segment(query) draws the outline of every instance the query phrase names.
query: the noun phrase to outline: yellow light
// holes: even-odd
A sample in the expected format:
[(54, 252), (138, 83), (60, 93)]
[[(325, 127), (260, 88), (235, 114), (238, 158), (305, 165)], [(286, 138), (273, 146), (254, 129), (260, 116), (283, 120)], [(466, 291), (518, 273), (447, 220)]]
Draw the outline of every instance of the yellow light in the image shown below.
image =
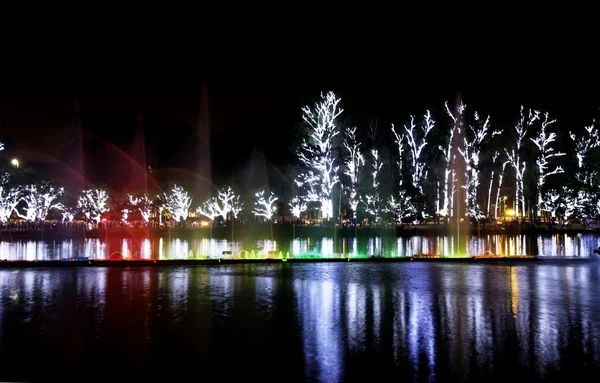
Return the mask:
[(507, 209), (506, 211), (506, 215), (511, 216), (515, 216), (515, 211), (512, 209)]
[(12, 159), (11, 164), (14, 166), (18, 168), (19, 167), (19, 163), (18, 159), (14, 158), (16, 159)]
[(202, 223), (200, 223), (202, 227), (207, 227), (209, 224), (209, 222), (204, 220), (202, 221), (200, 222)]

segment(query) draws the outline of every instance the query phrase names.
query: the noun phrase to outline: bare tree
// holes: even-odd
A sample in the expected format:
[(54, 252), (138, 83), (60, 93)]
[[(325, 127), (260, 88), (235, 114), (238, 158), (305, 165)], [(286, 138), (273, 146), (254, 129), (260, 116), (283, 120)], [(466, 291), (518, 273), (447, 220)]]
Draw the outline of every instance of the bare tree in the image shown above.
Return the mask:
[(455, 189), (455, 171), (453, 168), (454, 157), (452, 151), (454, 136), (461, 128), (463, 124), (463, 117), (466, 106), (461, 102), (456, 107), (456, 111), (452, 113), (446, 101), (445, 108), (448, 115), (452, 120), (449, 133), (448, 142), (445, 148), (440, 145), (438, 149), (442, 152), (445, 161), (444, 180), (444, 186), (443, 193), (444, 197), (442, 207), (438, 213), (443, 216), (453, 216), (454, 197)]
[(515, 216), (519, 217), (519, 206), (524, 216), (525, 212), (524, 183), (524, 175), (526, 167), (526, 162), (521, 160), (521, 153), (523, 146), (523, 141), (526, 137), (528, 128), (532, 126), (535, 121), (539, 119), (539, 111), (529, 109), (527, 118), (525, 115), (524, 107), (521, 105), (520, 114), (520, 118), (515, 127), (516, 135), (517, 133), (515, 144), (510, 150), (505, 149), (509, 163), (515, 171), (515, 179), (516, 183), (515, 194)]
[(550, 160), (555, 157), (565, 156), (565, 153), (555, 152), (551, 144), (556, 140), (556, 133), (547, 131), (548, 127), (556, 121), (554, 120), (550, 120), (548, 112), (545, 112), (543, 120), (541, 120), (541, 126), (535, 137), (529, 139), (538, 147), (538, 155), (536, 160), (536, 164), (538, 168), (537, 191), (537, 198), (536, 213), (539, 218), (545, 205), (545, 192), (543, 189), (546, 182), (546, 178), (551, 175), (565, 172), (561, 166), (556, 166), (553, 171), (548, 171)]
[(322, 215), (324, 219), (333, 217), (333, 208), (332, 195), (334, 186), (339, 180), (337, 173), (338, 169), (332, 149), (334, 137), (340, 133), (335, 121), (344, 110), (338, 107), (340, 100), (331, 90), (325, 95), (321, 94), (321, 101), (316, 103), (312, 108), (307, 106), (303, 107), (303, 119), (309, 128), (309, 135), (303, 139), (297, 152), (298, 157), (304, 168), (299, 174), (296, 180), (297, 186), (305, 188), (308, 201), (317, 201), (321, 203)]

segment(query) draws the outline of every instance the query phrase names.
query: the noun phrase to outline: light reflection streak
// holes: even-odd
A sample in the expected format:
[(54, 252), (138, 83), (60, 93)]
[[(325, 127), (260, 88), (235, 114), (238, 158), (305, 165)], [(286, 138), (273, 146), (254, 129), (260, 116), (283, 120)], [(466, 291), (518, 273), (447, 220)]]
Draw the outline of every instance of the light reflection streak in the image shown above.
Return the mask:
[(124, 239), (122, 240), (121, 253), (123, 258), (131, 258), (132, 255), (129, 249), (128, 239)]
[(304, 348), (305, 365), (307, 370), (307, 376), (318, 376), (318, 381), (334, 382), (343, 380), (343, 362), (341, 329), (340, 325), (341, 321), (339, 308), (341, 300), (339, 294), (339, 290), (332, 281), (294, 280), (294, 289), (298, 300), (300, 323)]
[(139, 254), (140, 254), (140, 258), (145, 259), (151, 259), (152, 257), (152, 252), (151, 241), (148, 239), (143, 239), (141, 243), (141, 248)]
[[(426, 358), (427, 368), (431, 375), (435, 374), (435, 335), (432, 311), (430, 305), (432, 298), (418, 292), (411, 292), (409, 295), (409, 312), (408, 335), (408, 350), (411, 363), (416, 370), (423, 368), (421, 364), (423, 357)], [(430, 376), (430, 380), (435, 377)]]
[(332, 238), (323, 238), (322, 241), (322, 245), (320, 255), (324, 257), (330, 257), (334, 255), (334, 242)]
[(535, 331), (534, 336), (534, 346), (536, 351), (534, 355), (536, 365), (541, 368), (551, 365), (554, 361), (558, 360), (559, 355), (559, 332), (561, 325), (557, 320), (562, 317), (555, 312), (554, 307), (559, 306), (562, 300), (561, 294), (553, 293), (552, 295), (548, 294), (561, 284), (560, 271), (557, 267), (550, 266), (545, 268), (541, 268), (534, 289), (539, 298), (535, 300), (534, 307), (536, 314), (533, 318)]
[(286, 243), (266, 239), (257, 241), (244, 240), (233, 242), (227, 239), (203, 238), (190, 241), (178, 238), (109, 239), (99, 238), (74, 239), (58, 241), (41, 241), (28, 240), (0, 241), (0, 259), (11, 260), (27, 260), (31, 261), (81, 258), (96, 259), (106, 259), (117, 251), (125, 258), (160, 259), (184, 259), (192, 257), (227, 258), (236, 257), (242, 250), (255, 251), (257, 256), (270, 256), (269, 252), (285, 254), (289, 251), (291, 256), (308, 255), (319, 257), (328, 257), (335, 256), (334, 249), (342, 249), (342, 253), (350, 256), (389, 255), (402, 257), (428, 253), (447, 256), (466, 255), (479, 255), (489, 251), (496, 255), (531, 255), (573, 257), (596, 257), (594, 250), (600, 245), (600, 241), (595, 234), (582, 233), (575, 235), (561, 233), (549, 235), (491, 235), (462, 237), (459, 245), (466, 247), (461, 251), (456, 250), (458, 242), (454, 236), (401, 236), (396, 238), (376, 237), (365, 238), (363, 243), (356, 238), (336, 238), (337, 246), (333, 238), (297, 238)]
[(360, 285), (356, 283), (350, 283), (347, 288), (346, 312), (347, 320), (349, 347), (353, 350), (364, 351), (364, 343), (366, 315), (365, 301), (366, 297), (364, 285)]
[(394, 306), (393, 315), (393, 322), (392, 324), (393, 328), (392, 332), (393, 344), (393, 350), (394, 360), (397, 365), (401, 362), (402, 352), (401, 352), (406, 343), (405, 335), (406, 333), (405, 329), (408, 328), (405, 312), (406, 303), (405, 296), (405, 292), (394, 289), (393, 294), (392, 292)]
[(176, 271), (169, 274), (169, 286), (170, 304), (172, 304), (175, 309), (173, 313), (175, 323), (179, 323), (188, 311), (188, 299), (189, 277), (190, 269), (179, 269)]
[(375, 238), (369, 238), (368, 242), (367, 253), (366, 255), (371, 256), (383, 256), (382, 241), (381, 237), (377, 237)]
[(379, 285), (375, 284), (372, 287), (372, 293), (373, 315), (373, 326), (372, 331), (374, 340), (377, 346), (380, 347), (380, 338), (382, 322), (382, 314), (383, 316), (382, 307), (382, 295), (381, 290)]
[(513, 317), (516, 318), (519, 310), (519, 287), (517, 271), (517, 267), (510, 267), (510, 283), (511, 309), (510, 311)]

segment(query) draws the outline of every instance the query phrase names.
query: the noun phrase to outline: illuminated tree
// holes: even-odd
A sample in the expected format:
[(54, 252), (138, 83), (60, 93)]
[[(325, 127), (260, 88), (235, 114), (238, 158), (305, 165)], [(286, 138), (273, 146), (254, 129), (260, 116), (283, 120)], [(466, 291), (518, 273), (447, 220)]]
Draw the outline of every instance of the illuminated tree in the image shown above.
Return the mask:
[(399, 186), (400, 190), (403, 190), (403, 163), (402, 158), (403, 160), (404, 144), (404, 135), (400, 133), (396, 132), (394, 125), (392, 123), (392, 132), (394, 136), (394, 142), (396, 143), (398, 151), (398, 160), (396, 163), (397, 165)]
[(490, 117), (488, 116), (484, 119), (480, 118), (478, 112), (474, 112), (474, 125), (469, 125), (470, 130), (466, 130), (462, 131), (462, 122), (459, 126), (458, 132), (462, 134), (463, 140), (462, 147), (457, 148), (465, 162), (465, 183), (464, 187), (466, 192), (466, 215), (478, 219), (484, 218), (482, 211), (478, 205), (478, 199), (479, 177), (480, 172), (479, 165), (480, 157), (483, 144), (490, 138), (501, 133), (501, 131), (495, 130), (489, 133), (490, 123)]
[(228, 186), (227, 188), (222, 188), (217, 191), (217, 196), (214, 196), (205, 201), (196, 211), (200, 214), (206, 216), (212, 221), (219, 216), (226, 220), (227, 218), (227, 214), (231, 212), (236, 219), (238, 214), (243, 208), (243, 204), (240, 200), (240, 196), (235, 193), (232, 188)]
[(390, 213), (394, 214), (395, 218), (400, 221), (404, 218), (414, 215), (416, 211), (411, 197), (407, 195), (405, 188), (403, 186), (403, 162), (404, 142), (405, 138), (404, 134), (397, 132), (393, 124), (392, 125), (392, 131), (398, 152), (398, 161), (396, 162), (398, 174), (398, 190), (396, 194), (389, 197), (384, 207), (384, 211)]
[(361, 197), (366, 212), (374, 216), (376, 222), (381, 218), (382, 204), (382, 199), (379, 178), (379, 174), (383, 166), (383, 162), (380, 160), (378, 149), (374, 149), (371, 151), (372, 157), (372, 168), (371, 187), (370, 191)]
[(411, 197), (406, 194), (404, 190), (401, 190), (399, 194), (395, 196), (394, 195), (390, 196), (384, 208), (384, 211), (393, 214), (396, 220), (400, 221), (404, 218), (412, 217), (416, 215), (415, 204), (411, 202)]
[(544, 210), (550, 213), (550, 216), (553, 218), (557, 216), (557, 212), (561, 207), (561, 194), (555, 189), (553, 189), (548, 192), (545, 202)]
[(130, 210), (126, 208), (125, 208), (121, 210), (122, 218), (122, 220), (125, 224), (127, 221), (129, 216)]
[(582, 190), (577, 190), (572, 188), (568, 186), (562, 186), (562, 193), (563, 198), (562, 202), (562, 206), (564, 210), (564, 216), (565, 220), (569, 219), (574, 216), (581, 217), (586, 204), (588, 200), (586, 193)]
[[(431, 113), (428, 109), (424, 116), (424, 123), (418, 129), (415, 123), (415, 117), (411, 115), (410, 118), (410, 124), (404, 126), (406, 142), (409, 148), (411, 163), (412, 186), (421, 194), (423, 194), (423, 180), (427, 178), (427, 172), (426, 163), (422, 160), (421, 155), (424, 148), (427, 144), (427, 136), (435, 126), (435, 120), (431, 117)], [(402, 144), (402, 139), (398, 133), (394, 131), (394, 127), (392, 124), (392, 130), (396, 138), (396, 142), (400, 147)]]
[(445, 103), (445, 108), (447, 113), (452, 120), (449, 133), (448, 144), (444, 147), (440, 145), (439, 150), (443, 153), (445, 164), (444, 177), (443, 202), (442, 207), (438, 213), (443, 216), (453, 216), (453, 212), (455, 187), (455, 171), (453, 168), (453, 163), (454, 157), (452, 151), (454, 140), (454, 135), (462, 128), (464, 111), (466, 107), (461, 101), (456, 108), (456, 113), (451, 112), (448, 105), (448, 102)]
[(225, 217), (227, 212), (222, 212), (217, 197), (212, 197), (207, 200), (203, 202), (201, 206), (196, 209), (196, 213), (204, 216), (208, 218), (213, 222), (218, 216)]
[(109, 195), (104, 189), (86, 189), (78, 199), (77, 208), (81, 209), (87, 219), (99, 223), (101, 219), (101, 215), (109, 210), (108, 203)]
[(243, 203), (240, 199), (240, 195), (235, 195), (235, 196), (231, 201), (231, 211), (233, 215), (234, 218), (237, 218), (239, 213), (243, 210)]
[(588, 156), (592, 150), (600, 147), (600, 134), (595, 124), (595, 120), (592, 120), (592, 124), (588, 126), (584, 127), (585, 131), (583, 135), (579, 136), (571, 132), (568, 133), (574, 143), (578, 169), (575, 175), (576, 179), (585, 185), (593, 186), (594, 181), (598, 171), (594, 169), (589, 169), (586, 162)]
[(296, 196), (297, 197), (293, 197), (289, 203), (291, 210), (293, 216), (297, 218), (301, 218), (301, 213), (307, 210), (307, 204), (300, 198)]
[(275, 196), (273, 192), (267, 194), (265, 190), (262, 190), (254, 194), (256, 198), (254, 211), (252, 212), (257, 216), (261, 216), (270, 221), (273, 215), (273, 211), (272, 204), (279, 199)]
[(306, 106), (302, 108), (303, 114), (303, 119), (309, 128), (308, 137), (304, 137), (297, 152), (298, 157), (303, 167), (296, 180), (296, 184), (305, 190), (308, 201), (316, 201), (321, 203), (322, 217), (326, 219), (333, 216), (333, 209), (332, 194), (334, 185), (338, 182), (337, 167), (332, 148), (332, 140), (340, 132), (336, 124), (336, 120), (343, 110), (338, 107), (340, 100), (331, 90), (325, 95), (321, 94), (321, 101), (316, 103), (312, 108)]
[(131, 194), (128, 195), (129, 202), (133, 207), (138, 209), (142, 218), (145, 222), (149, 222), (153, 206), (152, 200), (145, 194), (140, 195), (135, 197)]
[[(496, 161), (499, 156), (500, 153), (497, 151), (495, 151), (493, 156), (492, 157), (492, 170), (491, 172), (489, 185), (488, 192), (487, 213), (489, 217), (491, 214), (491, 202), (493, 185), (494, 179), (495, 167)], [(495, 214), (493, 218), (496, 218)]]
[(538, 149), (538, 155), (536, 160), (536, 164), (538, 168), (537, 191), (537, 207), (536, 212), (537, 216), (541, 216), (542, 209), (544, 211), (545, 195), (544, 186), (546, 182), (546, 178), (551, 175), (556, 174), (563, 173), (563, 168), (560, 166), (556, 166), (553, 171), (548, 171), (550, 158), (564, 156), (566, 153), (555, 152), (553, 147), (550, 145), (556, 140), (556, 133), (547, 131), (548, 126), (554, 123), (555, 120), (549, 120), (549, 114), (546, 112), (542, 121), (541, 119), (541, 126), (535, 137), (530, 139), (535, 144)]
[(152, 203), (152, 211), (154, 211), (158, 217), (159, 222), (159, 226), (162, 225), (162, 218), (166, 211), (165, 207), (167, 202), (166, 196), (167, 195), (163, 193), (162, 195), (157, 195), (155, 200)]
[(525, 116), (524, 107), (521, 105), (520, 114), (520, 118), (515, 126), (515, 130), (517, 135), (515, 145), (509, 150), (505, 149), (509, 163), (515, 171), (515, 216), (519, 217), (519, 206), (524, 215), (525, 211), (524, 184), (524, 175), (526, 167), (526, 162), (521, 160), (521, 152), (523, 145), (523, 140), (526, 136), (529, 127), (531, 127), (535, 121), (539, 119), (539, 111), (529, 109), (527, 119)]
[(17, 209), (16, 211), (17, 215), (22, 218), (31, 221), (44, 221), (51, 209), (63, 210), (63, 205), (56, 200), (64, 194), (64, 188), (56, 188), (48, 183), (44, 183), (40, 185), (25, 185), (23, 199), (26, 205), (25, 210), (25, 214), (21, 214)]
[(189, 208), (192, 202), (192, 199), (184, 188), (180, 186), (174, 185), (172, 189), (170, 194), (164, 194), (164, 198), (165, 202), (164, 207), (171, 215), (176, 221), (181, 222), (185, 221), (188, 217), (189, 212)]
[(13, 211), (16, 211), (16, 207), (22, 199), (22, 192), (20, 188), (16, 187), (11, 187), (7, 185), (0, 185), (0, 222), (4, 223), (8, 222), (10, 218)]
[[(371, 149), (371, 187), (361, 197), (361, 201), (364, 206), (364, 211), (373, 216), (376, 222), (381, 219), (381, 214), (385, 209), (384, 204), (385, 200), (381, 195), (381, 191), (379, 178), (380, 172), (383, 166), (383, 162), (380, 157), (378, 149)], [(376, 122), (370, 124), (368, 131), (369, 136), (373, 142), (375, 141), (378, 130), (378, 125)]]
[(62, 213), (62, 223), (68, 222), (72, 222), (75, 216), (75, 210), (69, 207), (63, 206)]
[(345, 174), (350, 178), (349, 195), (349, 202), (353, 213), (353, 217), (356, 218), (356, 213), (359, 200), (357, 194), (358, 176), (359, 178), (360, 169), (364, 164), (364, 157), (360, 151), (360, 144), (357, 139), (356, 134), (356, 127), (350, 127), (345, 133), (344, 147), (347, 149), (347, 156), (345, 162)]
[[(499, 178), (496, 196), (495, 202), (495, 206), (494, 217), (496, 220), (498, 216), (498, 211), (500, 198), (500, 194), (502, 186), (506, 165), (510, 164), (509, 163), (508, 161), (504, 161), (502, 165), (501, 171), (499, 174)], [(493, 177), (493, 172), (492, 175)]]

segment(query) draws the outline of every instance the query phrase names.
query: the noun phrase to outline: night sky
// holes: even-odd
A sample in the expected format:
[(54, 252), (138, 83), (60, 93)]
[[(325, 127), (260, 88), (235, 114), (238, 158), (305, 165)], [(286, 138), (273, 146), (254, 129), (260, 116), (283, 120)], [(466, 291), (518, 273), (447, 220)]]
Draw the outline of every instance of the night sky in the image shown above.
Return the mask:
[[(301, 106), (314, 101), (321, 91), (335, 90), (342, 98), (346, 121), (360, 127), (377, 117), (384, 124), (405, 122), (410, 114), (422, 114), (428, 107), (440, 116), (444, 100), (453, 101), (460, 95), (469, 108), (492, 114), (493, 122), (509, 127), (517, 117), (519, 104), (548, 110), (559, 119), (561, 130), (577, 128), (591, 121), (600, 106), (597, 78), (591, 70), (593, 62), (565, 48), (550, 58), (544, 52), (545, 46), (539, 46), (539, 54), (531, 54), (528, 44), (516, 45), (499, 41), (489, 49), (476, 42), (465, 42), (465, 49), (429, 42), (430, 49), (419, 49), (419, 43), (405, 45), (406, 37), (397, 39), (357, 35), (340, 40), (329, 54), (307, 48), (303, 40), (278, 38), (275, 34), (242, 34), (218, 38), (157, 34), (134, 37), (106, 33), (97, 35), (43, 34), (10, 41), (3, 47), (4, 57), (0, 79), (0, 134), (8, 144), (4, 157), (19, 156), (25, 163), (64, 161), (64, 147), (72, 120), (74, 100), (78, 98), (83, 129), (96, 143), (93, 161), (104, 161), (103, 173), (120, 173), (119, 160), (111, 151), (134, 156), (139, 138), (137, 115), (142, 112), (147, 164), (159, 169), (194, 169), (198, 159), (190, 154), (198, 145), (193, 136), (200, 135), (209, 140), (212, 179), (224, 180), (244, 170), (264, 154), (264, 162), (283, 171), (289, 162), (294, 128), (301, 119)], [(100, 183), (119, 183), (119, 178), (104, 177)]]

